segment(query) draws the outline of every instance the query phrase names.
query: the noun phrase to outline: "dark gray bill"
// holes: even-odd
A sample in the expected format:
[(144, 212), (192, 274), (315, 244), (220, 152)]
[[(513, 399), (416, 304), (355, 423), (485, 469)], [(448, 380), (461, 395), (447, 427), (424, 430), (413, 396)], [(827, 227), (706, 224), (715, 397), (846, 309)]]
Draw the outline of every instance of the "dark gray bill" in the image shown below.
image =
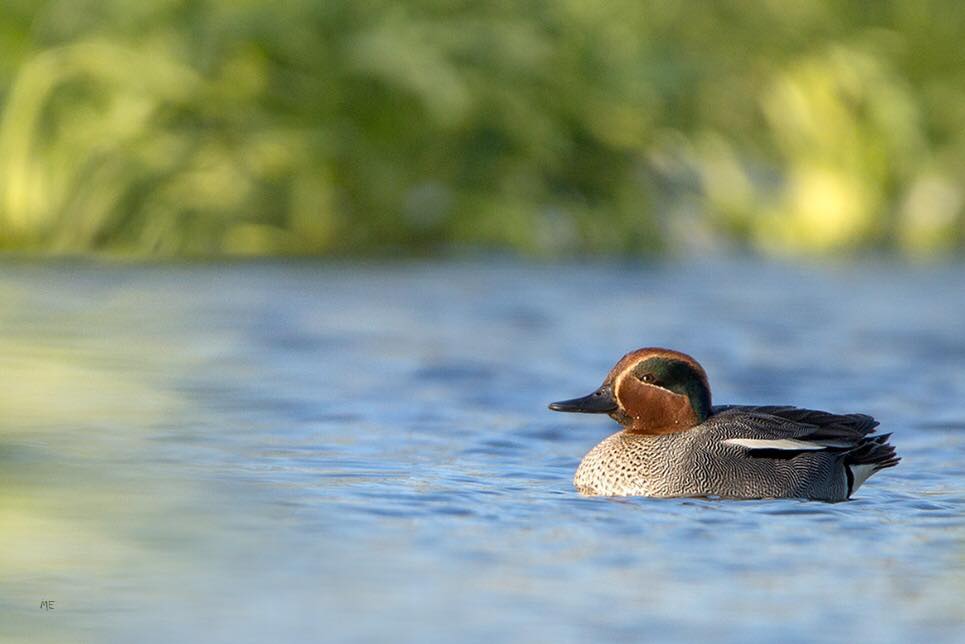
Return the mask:
[(617, 405), (609, 385), (605, 385), (585, 397), (551, 403), (548, 408), (554, 411), (588, 413), (607, 413), (616, 410)]

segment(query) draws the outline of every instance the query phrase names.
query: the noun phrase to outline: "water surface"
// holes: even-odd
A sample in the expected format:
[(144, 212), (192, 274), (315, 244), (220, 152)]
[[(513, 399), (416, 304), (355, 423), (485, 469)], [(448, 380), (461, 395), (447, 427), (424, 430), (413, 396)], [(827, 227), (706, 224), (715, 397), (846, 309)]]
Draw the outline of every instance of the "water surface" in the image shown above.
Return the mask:
[[(530, 265), (501, 262), (366, 265), (256, 264), (135, 267), (6, 263), (0, 265), (0, 634), (3, 641), (444, 642), (637, 640), (955, 642), (965, 639), (965, 267), (906, 267), (878, 264), (818, 268), (730, 262), (687, 265)], [(847, 503), (582, 498), (569, 483), (581, 456), (614, 428), (608, 418), (550, 414), (545, 403), (590, 392), (625, 350), (661, 344), (692, 353), (707, 367), (717, 403), (783, 403), (876, 415), (905, 460), (873, 478)]]

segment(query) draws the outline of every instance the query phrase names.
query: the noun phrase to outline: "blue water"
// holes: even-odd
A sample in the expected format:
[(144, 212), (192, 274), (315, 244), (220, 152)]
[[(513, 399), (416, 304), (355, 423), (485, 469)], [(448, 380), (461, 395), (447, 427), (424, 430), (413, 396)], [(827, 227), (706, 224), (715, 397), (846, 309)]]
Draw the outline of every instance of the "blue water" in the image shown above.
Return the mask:
[[(540, 265), (480, 260), (474, 263), (372, 264), (264, 264), (153, 266), (0, 263), (0, 640), (39, 642), (264, 642), (581, 642), (597, 640), (760, 642), (961, 642), (965, 634), (965, 267), (888, 265), (784, 266), (759, 263)], [(582, 498), (569, 483), (581, 456), (615, 428), (607, 418), (552, 414), (545, 403), (590, 392), (625, 350), (659, 344), (692, 353), (709, 372), (716, 403), (778, 403), (876, 415), (904, 458), (900, 466), (873, 477), (849, 503)]]

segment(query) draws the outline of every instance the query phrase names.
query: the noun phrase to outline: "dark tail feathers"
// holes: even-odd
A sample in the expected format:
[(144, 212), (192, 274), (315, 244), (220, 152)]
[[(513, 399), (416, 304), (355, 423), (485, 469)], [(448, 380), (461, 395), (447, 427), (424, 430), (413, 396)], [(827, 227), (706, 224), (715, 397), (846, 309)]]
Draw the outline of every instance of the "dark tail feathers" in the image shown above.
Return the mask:
[(858, 465), (869, 464), (875, 466), (874, 471), (896, 466), (901, 459), (897, 456), (895, 447), (887, 442), (892, 435), (889, 433), (863, 438), (857, 446), (845, 455), (845, 465)]

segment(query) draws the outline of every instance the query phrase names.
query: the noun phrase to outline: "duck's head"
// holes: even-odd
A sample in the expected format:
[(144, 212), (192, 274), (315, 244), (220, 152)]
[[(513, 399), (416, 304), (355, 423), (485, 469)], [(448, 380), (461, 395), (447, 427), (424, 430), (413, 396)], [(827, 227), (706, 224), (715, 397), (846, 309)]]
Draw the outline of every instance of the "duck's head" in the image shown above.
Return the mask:
[(706, 375), (700, 364), (690, 356), (676, 351), (659, 348), (644, 348), (629, 353), (619, 360), (596, 391), (584, 397), (551, 403), (548, 408), (555, 411), (589, 413), (606, 413), (622, 425), (626, 431), (647, 434), (664, 434), (683, 431), (702, 423), (711, 413), (711, 393)]

